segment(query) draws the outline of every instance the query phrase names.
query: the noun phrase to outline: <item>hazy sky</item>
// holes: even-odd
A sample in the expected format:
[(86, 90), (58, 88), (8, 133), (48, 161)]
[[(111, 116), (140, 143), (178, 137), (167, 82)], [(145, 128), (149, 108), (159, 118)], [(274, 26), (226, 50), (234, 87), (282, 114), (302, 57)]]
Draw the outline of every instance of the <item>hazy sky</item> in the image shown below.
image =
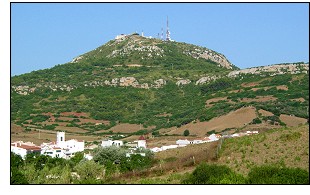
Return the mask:
[(178, 41), (203, 46), (223, 54), (235, 65), (242, 68), (288, 62), (309, 61), (309, 4), (304, 3), (194, 3), (11, 3), (11, 75), (17, 75), (30, 72), (35, 70), (48, 68), (71, 61), (74, 57), (94, 49), (114, 38), (118, 34), (144, 31), (144, 35), (156, 37), (161, 32), (161, 28), (166, 26), (166, 17), (169, 16), (171, 39)]

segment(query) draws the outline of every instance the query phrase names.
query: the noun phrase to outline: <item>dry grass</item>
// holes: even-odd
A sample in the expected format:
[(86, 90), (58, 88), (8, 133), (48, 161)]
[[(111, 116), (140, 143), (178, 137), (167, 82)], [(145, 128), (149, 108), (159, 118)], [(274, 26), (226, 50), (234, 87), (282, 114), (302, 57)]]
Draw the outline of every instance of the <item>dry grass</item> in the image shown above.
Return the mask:
[(294, 116), (287, 115), (283, 114), (281, 114), (279, 118), (280, 118), (280, 120), (286, 124), (288, 126), (297, 126), (301, 124), (305, 124), (307, 121), (307, 119), (302, 118)]
[(252, 91), (256, 91), (262, 89), (266, 90), (265, 91), (273, 87), (263, 87), (261, 88), (251, 88)]
[(309, 171), (309, 126), (305, 124), (305, 126), (289, 128), (283, 128), (276, 130), (270, 130), (261, 134), (225, 140), (218, 163), (227, 165), (236, 171), (243, 174), (247, 174), (250, 169), (251, 168), (256, 165), (270, 164), (285, 165), (289, 167), (299, 167)]
[[(145, 128), (141, 125), (134, 124), (122, 123), (121, 124), (117, 124), (117, 125), (113, 127), (108, 130), (109, 131), (113, 131), (113, 133), (133, 133), (138, 131), (142, 129), (147, 129), (149, 130), (156, 127), (152, 126), (151, 126), (147, 128)], [(107, 130), (99, 130), (101, 131), (97, 131), (97, 133), (106, 132), (107, 132)]]
[[(21, 140), (26, 142), (29, 141), (39, 145), (44, 142), (56, 141), (56, 135), (57, 131), (53, 130), (41, 130), (35, 129), (29, 132), (24, 131), (24, 128), (14, 124), (11, 124), (11, 140), (12, 142)], [(86, 135), (82, 135), (80, 134), (67, 132), (66, 135), (66, 140), (72, 139), (83, 140), (90, 142), (95, 141), (100, 141), (104, 138), (101, 136)]]
[(245, 107), (231, 112), (226, 115), (211, 119), (210, 121), (205, 122), (201, 122), (191, 123), (181, 126), (180, 128), (174, 127), (168, 129), (164, 129), (160, 130), (160, 133), (165, 133), (171, 135), (175, 134), (179, 135), (183, 135), (184, 130), (188, 129), (189, 130), (191, 135), (196, 135), (200, 137), (204, 137), (207, 133), (207, 132), (212, 130), (219, 131), (225, 130), (227, 128), (240, 128), (245, 126), (249, 123), (252, 122), (253, 119), (257, 117), (256, 113), (256, 109), (253, 107)]
[(279, 85), (281, 86), (276, 86), (276, 89), (279, 90), (283, 90), (287, 91), (288, 89), (289, 88), (285, 85)]
[(303, 102), (307, 101), (305, 99), (301, 97), (302, 98), (289, 99), (292, 101), (296, 101)]
[(261, 116), (271, 116), (275, 115), (271, 112), (261, 109), (257, 111), (261, 114), (263, 115)]
[(277, 98), (272, 96), (256, 96), (256, 98), (244, 98), (241, 100), (239, 99), (240, 102), (248, 102), (246, 103), (251, 102), (260, 102), (273, 101), (277, 100)]

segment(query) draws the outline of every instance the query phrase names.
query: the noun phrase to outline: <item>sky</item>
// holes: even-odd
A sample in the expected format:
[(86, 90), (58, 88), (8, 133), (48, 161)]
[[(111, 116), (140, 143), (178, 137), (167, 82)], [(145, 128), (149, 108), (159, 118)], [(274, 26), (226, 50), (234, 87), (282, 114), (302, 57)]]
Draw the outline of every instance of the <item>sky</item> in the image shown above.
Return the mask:
[(309, 62), (309, 4), (305, 3), (11, 3), (11, 76), (18, 75), (41, 69), (51, 68), (56, 65), (69, 62), (75, 57), (92, 50), (104, 44), (119, 34), (127, 34), (135, 32), (141, 33), (143, 31), (145, 36), (157, 37), (162, 28), (166, 29), (166, 20), (169, 16), (169, 26), (172, 39), (179, 42), (184, 42), (209, 48), (225, 55), (231, 63), (242, 69), (251, 67), (292, 62)]

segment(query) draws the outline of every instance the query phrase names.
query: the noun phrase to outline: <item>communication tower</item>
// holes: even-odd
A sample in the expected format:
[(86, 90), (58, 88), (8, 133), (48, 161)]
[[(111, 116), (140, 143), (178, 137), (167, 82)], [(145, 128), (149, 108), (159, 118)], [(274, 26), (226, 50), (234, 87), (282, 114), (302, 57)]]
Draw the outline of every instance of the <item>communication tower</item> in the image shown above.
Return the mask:
[(167, 26), (166, 37), (166, 41), (171, 41), (169, 28), (168, 15), (167, 18)]

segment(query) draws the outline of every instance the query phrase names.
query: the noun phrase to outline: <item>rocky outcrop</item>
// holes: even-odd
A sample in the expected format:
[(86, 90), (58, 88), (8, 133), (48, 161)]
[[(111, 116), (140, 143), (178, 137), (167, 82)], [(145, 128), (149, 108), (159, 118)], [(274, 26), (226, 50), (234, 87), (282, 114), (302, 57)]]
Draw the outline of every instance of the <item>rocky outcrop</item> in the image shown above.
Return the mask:
[(214, 75), (216, 76), (209, 76), (200, 78), (197, 82), (196, 80), (196, 85), (208, 83), (211, 81), (213, 81), (219, 78), (222, 78), (219, 76)]
[(308, 74), (309, 72), (309, 63), (295, 63), (297, 64), (291, 63), (293, 64), (281, 64), (266, 66), (257, 67), (249, 68), (241, 70), (233, 71), (231, 72), (226, 76), (231, 77), (236, 77), (243, 74), (249, 74), (264, 75), (268, 74), (271, 76), (283, 74), (288, 74), (286, 73), (293, 74), (305, 73)]
[(228, 61), (224, 55), (218, 53), (206, 48), (202, 48), (198, 47), (195, 46), (195, 49), (189, 50), (185, 50), (183, 53), (197, 59), (202, 58), (208, 60), (210, 60), (218, 64), (218, 66), (223, 67), (228, 69), (232, 69), (233, 67), (233, 65)]
[(190, 83), (192, 82), (188, 79), (180, 79), (182, 80), (178, 80), (176, 83), (176, 85), (180, 86), (181, 85), (185, 85)]
[(75, 58), (71, 61), (71, 63), (75, 63), (80, 61), (82, 58), (83, 60), (83, 56), (79, 56)]

